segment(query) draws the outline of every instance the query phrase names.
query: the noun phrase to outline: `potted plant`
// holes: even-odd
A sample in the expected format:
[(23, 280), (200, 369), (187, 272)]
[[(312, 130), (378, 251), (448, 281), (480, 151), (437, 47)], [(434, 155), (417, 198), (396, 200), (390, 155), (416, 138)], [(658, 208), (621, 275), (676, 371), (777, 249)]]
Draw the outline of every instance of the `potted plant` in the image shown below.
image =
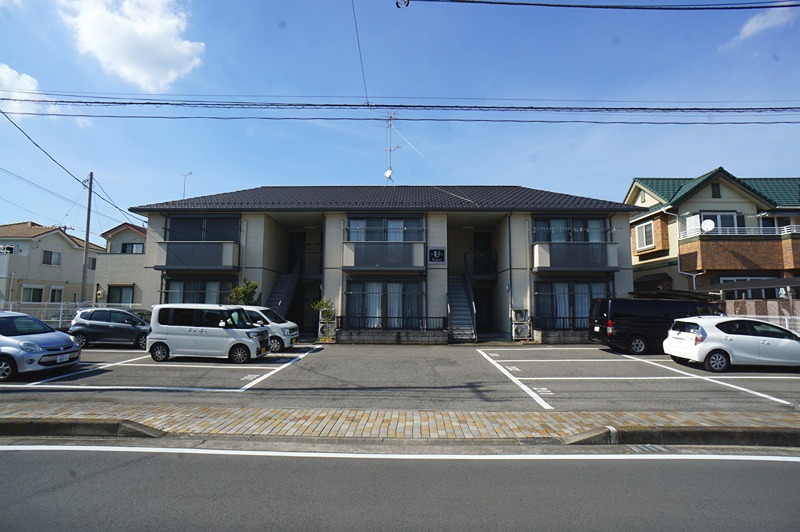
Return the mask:
[(335, 337), (335, 311), (333, 301), (329, 298), (325, 298), (312, 303), (311, 308), (319, 313), (319, 320), (318, 337), (320, 342), (333, 342)]

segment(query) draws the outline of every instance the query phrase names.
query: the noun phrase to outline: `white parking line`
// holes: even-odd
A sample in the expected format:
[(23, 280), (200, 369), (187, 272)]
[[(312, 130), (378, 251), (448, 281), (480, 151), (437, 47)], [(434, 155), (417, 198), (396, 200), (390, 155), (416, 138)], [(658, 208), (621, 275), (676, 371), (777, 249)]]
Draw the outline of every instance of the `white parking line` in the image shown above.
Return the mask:
[(244, 391), (252, 387), (287, 367), (297, 362), (309, 354), (313, 353), (316, 349), (316, 347), (311, 350), (303, 354), (298, 356), (286, 363), (266, 374), (244, 386), (241, 390)]
[(577, 362), (585, 363), (590, 362), (590, 363), (599, 362), (620, 362), (629, 363), (634, 361), (618, 359), (510, 359), (506, 360), (504, 359), (500, 359), (496, 362), (505, 363), (525, 363), (523, 362), (540, 363)]
[(482, 356), (519, 387), (528, 395), (534, 399), (541, 407), (547, 410), (554, 408), (541, 398), (541, 397), (503, 367), (494, 360), (481, 349), (476, 349)]
[(703, 380), (707, 382), (717, 384), (760, 397), (782, 404), (789, 405), (794, 405), (791, 402), (781, 399), (759, 392), (738, 386), (715, 379), (699, 375), (695, 375), (681, 370), (650, 361), (642, 359), (629, 355), (622, 355), (622, 356), (658, 367), (697, 379)]
[(79, 371), (57, 376), (47, 379), (26, 384), (26, 386), (34, 386), (51, 381), (58, 380), (88, 372), (101, 370), (106, 368), (124, 364), (149, 357), (149, 355), (144, 356), (122, 361), (89, 368)]

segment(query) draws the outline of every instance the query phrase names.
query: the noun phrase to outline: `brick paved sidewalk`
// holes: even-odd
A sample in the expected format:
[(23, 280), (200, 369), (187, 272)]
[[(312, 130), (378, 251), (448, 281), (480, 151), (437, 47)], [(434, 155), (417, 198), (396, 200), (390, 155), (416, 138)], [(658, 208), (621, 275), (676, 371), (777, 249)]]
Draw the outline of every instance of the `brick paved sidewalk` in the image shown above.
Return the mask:
[(487, 412), (329, 409), (271, 409), (192, 406), (76, 404), (54, 404), (42, 402), (3, 404), (0, 418), (35, 419), (115, 419), (132, 421), (176, 435), (236, 435), (282, 437), (310, 437), (326, 439), (356, 438), (449, 440), (481, 440), (547, 438), (561, 438), (608, 426), (618, 427), (757, 427), (800, 428), (800, 412), (759, 412), (747, 413), (683, 412)]

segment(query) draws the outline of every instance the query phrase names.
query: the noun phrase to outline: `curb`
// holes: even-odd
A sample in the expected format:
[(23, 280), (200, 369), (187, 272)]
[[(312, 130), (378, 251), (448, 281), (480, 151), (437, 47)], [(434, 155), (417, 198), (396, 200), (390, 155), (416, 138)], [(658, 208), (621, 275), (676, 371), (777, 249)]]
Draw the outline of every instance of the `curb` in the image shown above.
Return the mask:
[(123, 437), (158, 438), (166, 434), (162, 431), (130, 420), (110, 419), (85, 419), (51, 418), (34, 419), (22, 418), (6, 418), (0, 420), (0, 436), (47, 436), (102, 437)]
[(597, 429), (561, 439), (564, 445), (600, 445), (633, 444), (692, 445), (712, 445), (800, 447), (800, 428), (772, 427), (641, 427), (630, 426), (615, 427), (609, 426)]

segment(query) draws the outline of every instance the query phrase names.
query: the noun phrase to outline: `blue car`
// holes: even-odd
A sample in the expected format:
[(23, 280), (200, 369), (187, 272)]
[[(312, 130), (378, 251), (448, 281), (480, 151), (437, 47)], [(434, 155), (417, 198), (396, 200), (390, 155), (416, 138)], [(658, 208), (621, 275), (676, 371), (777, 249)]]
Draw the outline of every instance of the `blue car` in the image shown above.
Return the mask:
[(45, 323), (31, 316), (15, 312), (0, 312), (0, 382), (11, 380), (19, 374), (56, 368), (73, 366), (80, 361), (81, 349), (70, 335), (55, 330)]

